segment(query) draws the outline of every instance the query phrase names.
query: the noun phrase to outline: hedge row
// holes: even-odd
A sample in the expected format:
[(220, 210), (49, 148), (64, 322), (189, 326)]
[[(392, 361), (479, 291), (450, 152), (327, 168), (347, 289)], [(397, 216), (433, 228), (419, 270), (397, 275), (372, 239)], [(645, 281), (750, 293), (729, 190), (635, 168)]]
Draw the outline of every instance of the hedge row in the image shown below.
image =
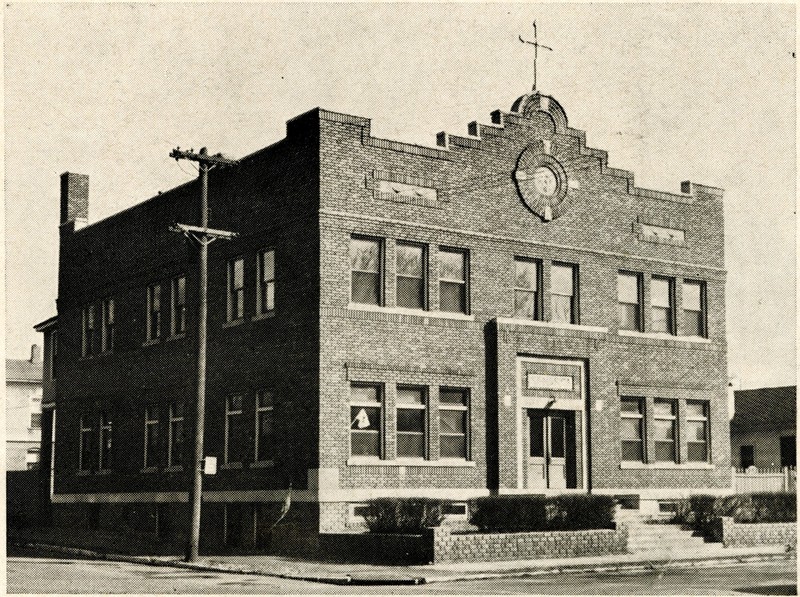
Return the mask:
[(725, 496), (695, 495), (679, 502), (675, 518), (677, 522), (688, 524), (705, 533), (710, 532), (713, 521), (720, 516), (732, 517), (735, 522), (743, 523), (774, 522), (797, 522), (797, 503), (796, 492), (762, 492), (758, 493)]
[[(576, 494), (552, 497), (536, 496), (494, 496), (475, 499), (468, 502), (469, 522), (485, 532), (513, 532), (563, 530), (581, 530), (614, 528), (614, 499), (609, 496)], [(369, 531), (376, 533), (418, 533), (425, 528), (439, 526), (443, 519), (443, 500), (421, 498), (380, 498), (369, 502), (365, 518)]]

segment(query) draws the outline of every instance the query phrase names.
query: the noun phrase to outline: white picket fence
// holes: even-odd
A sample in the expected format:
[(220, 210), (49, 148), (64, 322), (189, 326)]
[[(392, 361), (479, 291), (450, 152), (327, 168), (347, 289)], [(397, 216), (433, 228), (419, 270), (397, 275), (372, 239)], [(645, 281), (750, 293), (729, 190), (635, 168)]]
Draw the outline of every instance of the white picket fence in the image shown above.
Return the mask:
[(766, 491), (796, 491), (796, 467), (770, 468), (761, 468), (749, 467), (748, 469), (732, 468), (734, 493), (750, 493)]

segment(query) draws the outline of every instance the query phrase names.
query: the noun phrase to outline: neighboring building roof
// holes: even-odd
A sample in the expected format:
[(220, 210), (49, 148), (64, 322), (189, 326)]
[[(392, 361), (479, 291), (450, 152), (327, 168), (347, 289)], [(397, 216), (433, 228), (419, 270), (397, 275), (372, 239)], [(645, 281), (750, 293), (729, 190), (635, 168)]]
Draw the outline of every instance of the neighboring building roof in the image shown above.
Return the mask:
[(58, 315), (57, 315), (35, 325), (34, 328), (37, 332), (42, 332), (49, 328), (57, 326)]
[(30, 360), (14, 359), (6, 359), (6, 381), (11, 382), (15, 381), (18, 382), (41, 383), (43, 378), (43, 365), (42, 361), (32, 362)]
[(787, 386), (772, 388), (763, 388), (751, 390), (734, 391), (735, 414), (731, 422), (731, 429), (735, 431), (745, 431), (755, 429), (765, 429), (769, 428), (782, 429), (796, 426), (796, 386)]

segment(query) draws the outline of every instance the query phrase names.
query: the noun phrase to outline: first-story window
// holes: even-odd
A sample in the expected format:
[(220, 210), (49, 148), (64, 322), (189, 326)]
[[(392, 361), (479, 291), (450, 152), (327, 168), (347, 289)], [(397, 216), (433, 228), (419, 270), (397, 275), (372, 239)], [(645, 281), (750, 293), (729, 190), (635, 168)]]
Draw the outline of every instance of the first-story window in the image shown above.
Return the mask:
[(653, 422), (655, 445), (655, 460), (659, 462), (677, 462), (676, 437), (676, 405), (674, 400), (655, 399), (654, 403)]
[(157, 340), (161, 335), (161, 284), (154, 284), (147, 287), (147, 340)]
[(110, 470), (112, 467), (112, 422), (108, 413), (104, 411), (100, 416), (99, 459), (98, 470)]
[(266, 391), (261, 391), (257, 393), (256, 413), (255, 454), (255, 462), (263, 462), (271, 460), (274, 452), (274, 433), (273, 426), (274, 396), (272, 392)]
[(225, 436), (224, 449), (224, 461), (226, 464), (231, 463), (239, 463), (243, 462), (243, 447), (245, 443), (245, 437), (243, 419), (243, 397), (240, 395), (233, 395), (226, 398)]
[(708, 337), (707, 326), (707, 308), (706, 287), (704, 282), (687, 280), (683, 282), (682, 291), (682, 299), (684, 318), (684, 335), (693, 336)]
[(621, 455), (623, 461), (644, 462), (644, 421), (643, 400), (640, 398), (624, 397), (621, 400), (621, 432), (622, 450)]
[(244, 317), (244, 262), (243, 258), (237, 258), (228, 262), (228, 278), (227, 285), (228, 289), (227, 298), (227, 321), (234, 321)]
[(688, 457), (688, 461), (697, 462), (708, 462), (708, 457), (709, 428), (708, 425), (709, 419), (708, 402), (698, 401), (687, 401), (686, 406), (686, 424)]
[(144, 464), (145, 468), (150, 468), (157, 467), (161, 464), (159, 445), (159, 422), (158, 411), (156, 407), (151, 406), (145, 409), (145, 430), (144, 453)]
[(467, 314), (469, 310), (468, 297), (468, 281), (469, 277), (468, 256), (466, 251), (453, 249), (440, 248), (438, 253), (439, 267), (439, 307), (441, 311)]
[(426, 458), (426, 411), (427, 403), (425, 390), (421, 388), (397, 387), (396, 413), (397, 431), (397, 457)]
[(91, 470), (92, 462), (92, 427), (90, 418), (87, 414), (80, 417), (80, 432), (79, 439), (80, 443), (79, 450), (79, 471), (87, 471)]
[(539, 288), (541, 287), (541, 262), (523, 258), (515, 258), (514, 307), (514, 317), (519, 318), (537, 320), (541, 319), (540, 296)]
[(172, 467), (182, 465), (184, 442), (184, 408), (182, 402), (172, 402), (169, 409), (168, 450), (168, 466)]
[(572, 324), (577, 323), (577, 266), (566, 264), (554, 263), (551, 268), (551, 321)]
[(101, 308), (101, 352), (105, 352), (112, 351), (114, 346), (115, 309), (114, 299), (109, 298), (102, 301)]
[(275, 251), (271, 249), (264, 250), (259, 253), (258, 270), (258, 283), (257, 292), (258, 314), (265, 314), (275, 309)]
[(468, 458), (469, 401), (469, 391), (462, 389), (440, 388), (439, 397), (440, 458)]
[(675, 333), (674, 300), (674, 279), (653, 276), (651, 283), (652, 331), (673, 334)]
[(617, 280), (618, 300), (618, 310), (619, 328), (623, 330), (643, 331), (642, 309), (643, 292), (642, 275), (637, 273), (625, 272), (619, 272)]
[(349, 250), (351, 274), (351, 302), (360, 304), (383, 305), (383, 259), (382, 242), (376, 239), (353, 236), (350, 240)]
[(381, 386), (373, 384), (355, 384), (351, 387), (350, 406), (350, 440), (352, 456), (368, 456), (378, 458), (382, 457), (382, 428), (383, 424)]
[(171, 335), (180, 334), (186, 332), (186, 280), (185, 276), (181, 276), (172, 280), (171, 285)]
[(93, 354), (93, 346), (95, 322), (95, 309), (94, 305), (88, 305), (82, 309), (82, 346), (81, 355), (85, 357)]
[(422, 245), (398, 242), (396, 246), (396, 303), (398, 307), (418, 309), (426, 309), (427, 281), (427, 256), (426, 247)]
[(26, 454), (26, 469), (30, 470), (39, 468), (40, 458), (40, 448), (28, 448)]

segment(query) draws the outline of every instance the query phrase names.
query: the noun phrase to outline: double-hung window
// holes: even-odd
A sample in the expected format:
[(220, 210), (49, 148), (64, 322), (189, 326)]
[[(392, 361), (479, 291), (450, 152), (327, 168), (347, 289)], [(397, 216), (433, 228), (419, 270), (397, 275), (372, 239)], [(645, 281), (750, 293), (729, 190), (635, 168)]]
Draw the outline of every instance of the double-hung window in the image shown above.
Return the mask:
[(514, 307), (514, 318), (541, 320), (541, 296), (539, 290), (541, 286), (541, 265), (538, 261), (522, 258), (515, 258)]
[(656, 399), (654, 402), (653, 423), (655, 446), (655, 460), (659, 462), (677, 462), (676, 437), (676, 402), (672, 400)]
[(41, 429), (42, 415), (42, 409), (41, 404), (42, 400), (41, 391), (39, 388), (35, 394), (30, 397), (30, 429)]
[(90, 417), (87, 415), (80, 416), (79, 453), (79, 471), (87, 471), (91, 470), (92, 462), (92, 426)]
[(684, 281), (682, 288), (682, 298), (685, 330), (683, 335), (693, 336), (708, 337), (706, 311), (707, 313), (706, 300), (706, 290), (705, 283), (698, 281)]
[(467, 390), (461, 389), (440, 388), (439, 395), (439, 418), (440, 458), (451, 458), (468, 459), (469, 401), (469, 394)]
[(98, 470), (110, 470), (112, 467), (112, 422), (108, 412), (104, 411), (100, 415), (99, 457)]
[(171, 335), (175, 335), (185, 333), (186, 329), (186, 280), (185, 275), (172, 279), (171, 286)]
[(144, 453), (144, 468), (151, 468), (158, 467), (161, 463), (159, 445), (159, 422), (158, 409), (153, 406), (145, 408), (145, 430)]
[(255, 457), (255, 462), (261, 462), (270, 461), (274, 453), (274, 427), (273, 423), (274, 401), (274, 394), (269, 391), (259, 391), (256, 397), (256, 410)]
[(230, 322), (244, 318), (244, 262), (243, 258), (237, 258), (228, 262), (227, 283), (228, 292), (227, 295), (227, 321)]
[(578, 323), (577, 310), (577, 266), (563, 263), (553, 263), (551, 270), (551, 318), (553, 322), (573, 324)]
[(415, 244), (397, 242), (396, 248), (396, 302), (397, 306), (414, 309), (427, 309), (427, 254), (424, 246)]
[(257, 310), (258, 314), (265, 314), (274, 310), (275, 306), (275, 251), (272, 249), (261, 251), (258, 256), (258, 261)]
[(112, 351), (114, 346), (115, 307), (114, 299), (109, 298), (102, 301), (101, 306), (101, 352), (105, 352)]
[(383, 246), (381, 240), (362, 237), (351, 237), (349, 250), (351, 271), (351, 302), (359, 304), (383, 305)]
[(82, 347), (81, 354), (85, 357), (93, 354), (93, 346), (95, 322), (95, 309), (94, 305), (88, 305), (82, 309)]
[(674, 291), (674, 279), (654, 276), (651, 281), (650, 289), (651, 293), (652, 331), (670, 334), (675, 334)]
[(161, 334), (161, 284), (154, 284), (147, 287), (147, 340), (150, 341), (160, 338)]
[(468, 298), (468, 255), (466, 251), (446, 248), (440, 248), (438, 253), (439, 267), (439, 307), (441, 311), (467, 314), (469, 309)]
[(642, 274), (626, 272), (619, 272), (617, 280), (618, 300), (618, 309), (619, 329), (643, 332), (642, 304), (643, 294)]
[(427, 401), (424, 388), (398, 387), (397, 392), (396, 414), (397, 430), (397, 457), (402, 458), (423, 458), (427, 457), (426, 446), (426, 421)]
[(168, 450), (167, 454), (169, 467), (176, 467), (182, 465), (184, 444), (184, 408), (182, 402), (171, 402), (169, 409)]
[(687, 401), (686, 406), (686, 428), (688, 457), (688, 461), (695, 462), (708, 462), (709, 426), (709, 403), (701, 401)]
[(383, 424), (381, 386), (372, 384), (355, 384), (351, 386), (350, 409), (350, 443), (352, 456), (367, 456), (377, 458), (381, 458), (383, 449), (382, 432)]
[(623, 461), (644, 462), (644, 416), (643, 405), (644, 401), (642, 398), (628, 397), (621, 397), (621, 434), (622, 449), (621, 453)]
[(243, 446), (245, 442), (245, 433), (243, 417), (243, 397), (240, 395), (227, 396), (226, 403), (224, 455), (224, 460), (226, 464), (237, 463), (243, 462)]

